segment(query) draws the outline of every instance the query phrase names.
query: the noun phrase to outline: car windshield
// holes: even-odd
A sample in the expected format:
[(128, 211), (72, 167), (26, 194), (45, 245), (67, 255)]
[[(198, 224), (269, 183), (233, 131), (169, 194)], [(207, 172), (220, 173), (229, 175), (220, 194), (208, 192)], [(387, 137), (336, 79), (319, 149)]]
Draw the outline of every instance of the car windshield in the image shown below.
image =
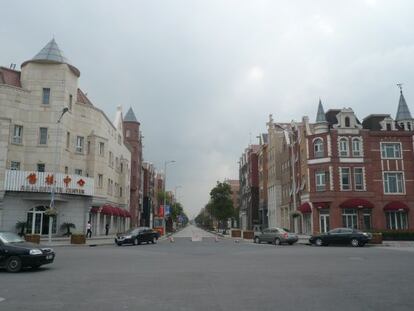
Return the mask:
[(15, 243), (24, 242), (24, 240), (18, 235), (14, 233), (10, 232), (0, 232), (0, 240), (4, 243)]

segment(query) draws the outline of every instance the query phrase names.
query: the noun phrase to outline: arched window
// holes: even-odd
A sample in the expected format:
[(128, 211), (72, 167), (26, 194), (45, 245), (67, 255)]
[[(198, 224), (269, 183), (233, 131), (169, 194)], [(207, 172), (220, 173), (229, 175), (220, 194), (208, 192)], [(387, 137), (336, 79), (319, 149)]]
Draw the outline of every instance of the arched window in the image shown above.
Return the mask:
[(362, 156), (362, 144), (360, 139), (358, 138), (353, 138), (352, 143), (352, 153), (354, 157), (358, 157)]
[(345, 157), (349, 156), (349, 146), (348, 139), (346, 138), (340, 138), (339, 143), (339, 154), (341, 157)]
[(324, 149), (323, 140), (320, 138), (315, 139), (315, 140), (313, 144), (314, 150), (314, 157), (316, 158), (320, 158), (324, 156)]
[(349, 117), (345, 117), (345, 127), (350, 127), (350, 118)]

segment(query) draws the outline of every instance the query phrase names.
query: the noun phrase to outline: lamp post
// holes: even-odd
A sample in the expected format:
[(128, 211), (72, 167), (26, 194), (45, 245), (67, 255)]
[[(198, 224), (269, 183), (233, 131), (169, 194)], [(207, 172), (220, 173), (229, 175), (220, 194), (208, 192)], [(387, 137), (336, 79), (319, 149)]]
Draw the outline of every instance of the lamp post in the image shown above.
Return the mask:
[(55, 201), (56, 183), (57, 179), (56, 176), (58, 172), (59, 168), (58, 167), (58, 153), (60, 154), (60, 152), (58, 152), (58, 143), (59, 138), (60, 122), (63, 116), (69, 109), (68, 107), (64, 107), (56, 123), (57, 123), (56, 138), (55, 145), (54, 162), (54, 166), (53, 181), (51, 189), (51, 197), (49, 209), (49, 219), (48, 238), (48, 242), (51, 243), (52, 241), (52, 231), (53, 219), (53, 215), (56, 215)]
[(177, 189), (182, 188), (182, 186), (180, 185), (176, 186), (175, 187), (175, 192), (174, 193), (175, 201), (176, 203), (178, 198), (177, 197)]
[(164, 164), (164, 192), (163, 204), (164, 210), (164, 219), (163, 223), (164, 227), (164, 234), (166, 234), (166, 220), (165, 215), (166, 197), (166, 190), (167, 172), (167, 165), (171, 163), (175, 163), (177, 161), (173, 160), (169, 160), (171, 161), (165, 161)]
[(291, 151), (290, 161), (292, 170), (292, 182), (293, 202), (293, 207), (295, 211), (297, 206), (296, 199), (296, 185), (295, 166), (295, 156), (293, 147), (293, 133), (292, 131), (285, 128), (284, 128), (278, 124), (274, 124), (278, 127), (283, 130), (283, 132), (287, 133), (290, 141), (289, 144)]

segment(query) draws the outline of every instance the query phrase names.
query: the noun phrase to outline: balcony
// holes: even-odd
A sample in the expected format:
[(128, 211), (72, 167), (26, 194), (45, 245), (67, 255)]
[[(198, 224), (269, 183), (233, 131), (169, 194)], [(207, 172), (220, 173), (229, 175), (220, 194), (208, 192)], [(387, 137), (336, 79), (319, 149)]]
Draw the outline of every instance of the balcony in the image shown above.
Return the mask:
[(79, 195), (90, 196), (94, 196), (94, 179), (77, 175), (72, 175), (59, 173), (55, 174), (56, 176), (51, 172), (24, 171), (12, 170), (6, 170), (4, 191), (26, 192), (47, 193), (52, 192), (52, 188), (55, 183), (56, 188), (55, 189), (55, 193)]

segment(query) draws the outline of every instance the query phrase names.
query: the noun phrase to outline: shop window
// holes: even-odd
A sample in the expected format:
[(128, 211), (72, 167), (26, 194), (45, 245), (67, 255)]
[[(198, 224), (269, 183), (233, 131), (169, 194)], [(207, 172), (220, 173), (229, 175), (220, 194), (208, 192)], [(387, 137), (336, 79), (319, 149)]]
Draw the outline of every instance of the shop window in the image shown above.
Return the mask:
[(342, 213), (343, 227), (357, 229), (357, 219), (358, 221), (357, 213), (356, 209), (349, 209), (345, 208), (347, 209), (343, 209)]
[(407, 213), (404, 211), (394, 211), (392, 212), (387, 212), (386, 215), (386, 219), (387, 229), (396, 230), (404, 230), (408, 229), (408, 220)]

